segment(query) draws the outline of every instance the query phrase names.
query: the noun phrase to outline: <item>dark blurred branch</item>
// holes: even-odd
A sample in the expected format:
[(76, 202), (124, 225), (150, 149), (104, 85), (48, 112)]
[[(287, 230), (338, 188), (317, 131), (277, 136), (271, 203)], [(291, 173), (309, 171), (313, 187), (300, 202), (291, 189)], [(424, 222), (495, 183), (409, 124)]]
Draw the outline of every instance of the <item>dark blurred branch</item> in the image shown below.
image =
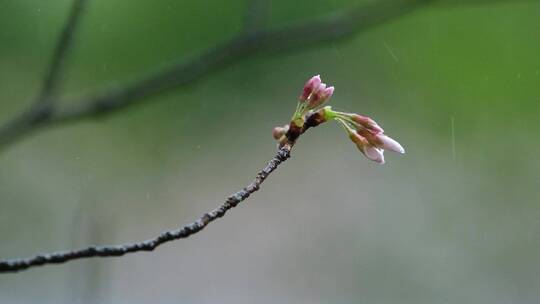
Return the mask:
[(73, 37), (81, 18), (82, 12), (86, 4), (86, 0), (74, 0), (66, 23), (63, 28), (55, 48), (50, 64), (46, 72), (41, 91), (37, 101), (44, 102), (48, 102), (54, 94), (60, 80), (62, 76), (63, 70), (69, 49), (72, 45)]
[(34, 104), (12, 119), (0, 126), (0, 150), (6, 147), (13, 142), (24, 137), (32, 131), (42, 125), (51, 121), (50, 117), (56, 110), (53, 104), (53, 99), (59, 83), (62, 77), (65, 63), (69, 51), (73, 43), (73, 38), (81, 18), (87, 0), (74, 0), (70, 10), (68, 18), (61, 32), (57, 42), (49, 65), (45, 74), (41, 90)]
[(226, 212), (248, 198), (252, 194), (257, 191), (268, 176), (282, 163), (290, 157), (291, 146), (287, 145), (279, 149), (277, 153), (260, 172), (259, 171), (254, 180), (247, 186), (241, 190), (228, 197), (225, 202), (215, 209), (202, 215), (197, 221), (186, 225), (178, 229), (164, 232), (152, 239), (140, 242), (120, 245), (108, 246), (93, 246), (79, 250), (58, 252), (47, 254), (40, 254), (30, 258), (22, 259), (0, 260), (0, 273), (15, 272), (24, 270), (31, 267), (52, 264), (64, 263), (73, 260), (94, 257), (105, 257), (122, 256), (129, 253), (144, 251), (152, 251), (159, 246), (165, 243), (188, 237), (204, 229), (208, 224), (225, 215)]
[(99, 93), (84, 97), (77, 101), (68, 102), (64, 108), (50, 107), (44, 107), (38, 104), (32, 106), (15, 118), (0, 127), (0, 150), (12, 143), (39, 129), (63, 123), (69, 123), (113, 113), (133, 105), (149, 96), (192, 83), (215, 71), (256, 54), (285, 51), (350, 37), (357, 33), (394, 19), (432, 1), (433, 0), (382, 0), (339, 13), (330, 14), (311, 22), (286, 26), (276, 29), (266, 29), (253, 32), (242, 32), (237, 36), (216, 46), (187, 62), (172, 65), (138, 81), (109, 89)]

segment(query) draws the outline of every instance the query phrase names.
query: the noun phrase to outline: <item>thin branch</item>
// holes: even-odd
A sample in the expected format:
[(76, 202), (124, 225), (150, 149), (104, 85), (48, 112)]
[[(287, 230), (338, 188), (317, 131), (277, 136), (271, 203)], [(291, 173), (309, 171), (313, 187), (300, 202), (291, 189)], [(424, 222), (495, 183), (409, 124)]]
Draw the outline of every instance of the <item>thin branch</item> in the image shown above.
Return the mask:
[(259, 171), (254, 180), (246, 187), (228, 197), (225, 202), (213, 210), (202, 215), (199, 219), (194, 222), (177, 229), (164, 232), (154, 238), (145, 241), (120, 245), (108, 246), (93, 246), (79, 250), (58, 252), (47, 254), (40, 254), (30, 258), (6, 260), (0, 260), (0, 273), (15, 272), (25, 270), (32, 267), (50, 264), (57, 264), (79, 259), (95, 257), (109, 257), (122, 256), (129, 253), (144, 251), (152, 251), (162, 244), (176, 240), (186, 238), (204, 229), (208, 224), (225, 215), (226, 212), (248, 198), (252, 194), (257, 191), (268, 176), (282, 163), (290, 157), (291, 145), (286, 145), (279, 149), (277, 153), (260, 172)]
[(255, 54), (274, 52), (287, 51), (326, 42), (352, 37), (354, 33), (358, 33), (403, 15), (434, 0), (383, 0), (342, 12), (328, 15), (311, 22), (291, 25), (276, 29), (266, 29), (251, 33), (244, 32), (235, 37), (204, 52), (190, 61), (173, 65), (143, 79), (82, 98), (80, 100), (67, 102), (68, 106), (62, 109), (54, 109), (44, 115), (39, 107), (33, 106), (12, 121), (0, 126), (0, 150), (30, 134), (34, 131), (59, 124), (77, 122), (81, 120), (114, 113), (133, 105), (147, 97), (175, 88), (191, 84), (216, 71)]
[(110, 89), (102, 93), (83, 98), (79, 101), (68, 102), (73, 106), (58, 111), (51, 117), (50, 122), (54, 123), (84, 119), (111, 113), (132, 105), (146, 97), (181, 86), (187, 85), (199, 80), (209, 74), (250, 56), (264, 52), (275, 52), (284, 51), (349, 37), (353, 34), (380, 24), (411, 11), (419, 6), (433, 0), (385, 0), (361, 7), (343, 13), (326, 16), (319, 20), (307, 23), (287, 26), (280, 29), (266, 30), (251, 34), (242, 34), (210, 49), (186, 63), (180, 63), (136, 82), (117, 88)]
[(58, 40), (49, 66), (46, 72), (41, 91), (37, 101), (40, 102), (49, 102), (51, 97), (53, 96), (61, 78), (67, 55), (72, 45), (73, 37), (81, 18), (83, 10), (87, 0), (74, 0), (67, 20), (62, 30)]
[(68, 18), (62, 30), (57, 42), (49, 65), (45, 73), (42, 87), (40, 92), (34, 103), (20, 114), (4, 124), (0, 128), (0, 150), (6, 147), (17, 140), (26, 136), (32, 131), (44, 123), (50, 121), (51, 114), (56, 110), (52, 102), (59, 83), (61, 79), (66, 59), (69, 51), (73, 43), (73, 38), (81, 18), (87, 0), (74, 0), (70, 10)]

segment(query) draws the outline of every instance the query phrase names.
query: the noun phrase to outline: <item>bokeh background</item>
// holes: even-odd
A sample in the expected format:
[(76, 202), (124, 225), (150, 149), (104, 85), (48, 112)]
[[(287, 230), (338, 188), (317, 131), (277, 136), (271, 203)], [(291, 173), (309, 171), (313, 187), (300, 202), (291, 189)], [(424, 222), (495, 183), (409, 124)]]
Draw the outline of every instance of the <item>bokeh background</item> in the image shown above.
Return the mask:
[[(276, 151), (270, 129), (289, 120), (304, 80), (317, 73), (326, 81), (336, 86), (332, 107), (372, 116), (408, 150), (404, 156), (386, 153), (387, 164), (382, 167), (363, 158), (337, 124), (326, 124), (303, 135), (289, 160), (273, 174), (258, 193), (196, 236), (160, 247), (157, 251), (118, 258), (85, 260), (0, 276), (0, 303), (538, 303), (540, 299), (540, 161), (538, 154), (540, 99), (540, 1), (503, 1), (437, 1), (344, 40), (318, 44), (288, 52), (271, 52), (246, 58), (213, 73), (194, 84), (151, 97), (142, 104), (106, 117), (41, 130), (3, 150), (0, 155), (0, 258), (11, 258), (93, 244), (114, 244), (149, 238), (160, 232), (191, 221), (219, 204), (226, 196), (244, 186)], [(93, 0), (88, 3), (64, 76), (61, 104), (112, 85), (129, 82), (176, 61), (186, 60), (242, 30), (247, 1), (117, 1)], [(0, 4), (0, 121), (7, 121), (33, 102), (72, 1), (2, 0)], [(266, 26), (277, 27), (348, 9), (366, 1), (275, 1), (267, 1)]]

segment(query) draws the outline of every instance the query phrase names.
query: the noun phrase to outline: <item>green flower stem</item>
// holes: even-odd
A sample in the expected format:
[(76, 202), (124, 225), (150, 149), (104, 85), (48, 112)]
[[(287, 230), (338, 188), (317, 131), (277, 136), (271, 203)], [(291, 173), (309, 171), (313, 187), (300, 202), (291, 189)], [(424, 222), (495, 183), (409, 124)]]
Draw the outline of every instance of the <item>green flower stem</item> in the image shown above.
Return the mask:
[(335, 118), (335, 120), (339, 122), (348, 134), (349, 135), (350, 135), (356, 131), (346, 122), (346, 121), (341, 118)]

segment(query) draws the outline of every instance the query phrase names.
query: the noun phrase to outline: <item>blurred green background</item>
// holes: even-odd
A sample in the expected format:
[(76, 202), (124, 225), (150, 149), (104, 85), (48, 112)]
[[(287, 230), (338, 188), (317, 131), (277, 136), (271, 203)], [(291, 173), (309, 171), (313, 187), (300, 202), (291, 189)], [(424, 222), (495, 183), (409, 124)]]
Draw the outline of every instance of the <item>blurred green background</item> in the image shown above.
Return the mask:
[[(540, 299), (540, 160), (537, 156), (540, 125), (540, 1), (437, 1), (345, 40), (320, 44), (286, 53), (268, 53), (250, 57), (217, 71), (194, 84), (151, 97), (145, 103), (102, 118), (41, 130), (0, 152), (0, 259), (97, 244), (114, 244), (144, 239), (197, 218), (247, 183), (275, 152), (271, 128), (286, 123), (295, 108), (296, 98), (305, 80), (316, 73), (337, 89), (331, 103), (334, 108), (372, 116), (408, 150), (404, 156), (387, 153), (387, 165), (381, 166), (367, 160), (357, 151), (337, 124), (327, 124), (305, 134), (293, 151), (293, 157), (268, 179), (261, 191), (196, 236), (160, 247), (157, 251), (118, 258), (85, 260), (0, 276), (0, 303), (309, 303), (538, 303)], [(189, 58), (241, 31), (247, 1), (120, 1), (90, 0), (68, 61), (62, 95), (64, 101), (136, 79), (178, 60)], [(6, 121), (34, 102), (56, 40), (72, 1), (2, 0), (0, 7), (0, 121)], [(275, 1), (268, 1), (267, 26), (274, 27), (305, 20), (372, 1)]]

